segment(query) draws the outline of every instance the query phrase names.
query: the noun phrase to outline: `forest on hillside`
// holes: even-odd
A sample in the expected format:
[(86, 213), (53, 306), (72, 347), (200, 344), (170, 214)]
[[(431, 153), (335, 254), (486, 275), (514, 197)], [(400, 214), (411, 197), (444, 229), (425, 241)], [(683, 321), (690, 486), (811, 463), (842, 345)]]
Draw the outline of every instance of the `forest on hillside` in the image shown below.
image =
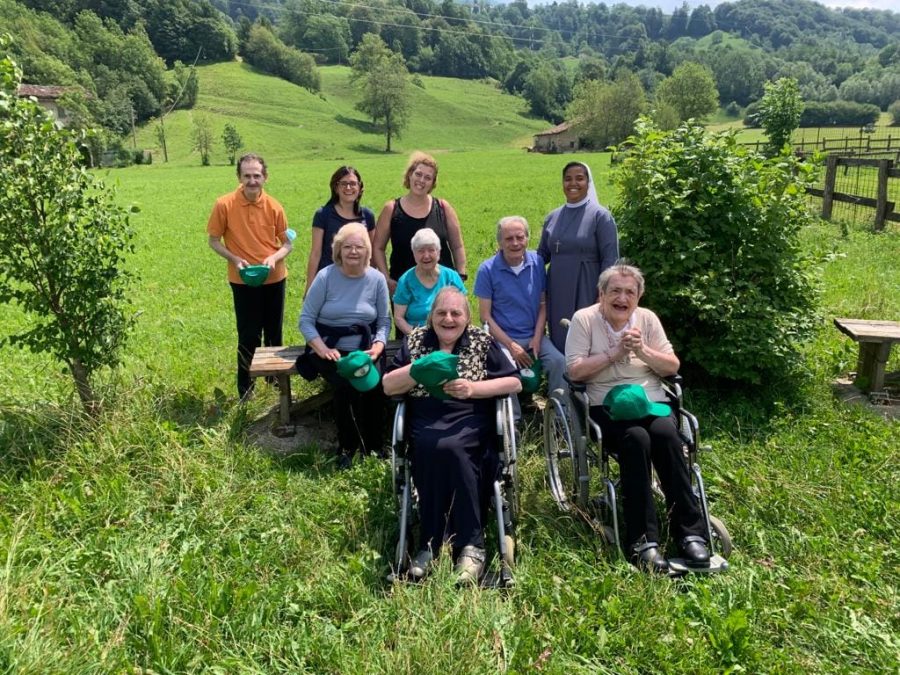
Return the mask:
[[(113, 134), (123, 134), (134, 121), (142, 122), (176, 107), (190, 107), (196, 99), (196, 80), (191, 81), (190, 64), (233, 59), (237, 54), (256, 67), (314, 91), (318, 89), (317, 65), (349, 62), (368, 34), (376, 34), (412, 73), (495, 81), (498, 87), (528, 99), (532, 113), (554, 123), (568, 118), (580, 108), (632, 100), (626, 114), (656, 110), (664, 126), (683, 117), (676, 100), (662, 95), (679, 87), (670, 82), (687, 63), (694, 69), (686, 84), (692, 97), (712, 91), (715, 104), (735, 115), (762, 96), (765, 83), (785, 76), (796, 79), (804, 101), (864, 106), (864, 118), (900, 100), (900, 13), (880, 10), (830, 9), (809, 0), (743, 0), (689, 9), (686, 3), (668, 16), (655, 7), (557, 2), (531, 7), (523, 0), (500, 4), (423, 0), (0, 0), (0, 32), (13, 35), (12, 55), (23, 69), (24, 82), (74, 86), (68, 101), (84, 125), (99, 124)], [(617, 141), (603, 136), (598, 144)]]

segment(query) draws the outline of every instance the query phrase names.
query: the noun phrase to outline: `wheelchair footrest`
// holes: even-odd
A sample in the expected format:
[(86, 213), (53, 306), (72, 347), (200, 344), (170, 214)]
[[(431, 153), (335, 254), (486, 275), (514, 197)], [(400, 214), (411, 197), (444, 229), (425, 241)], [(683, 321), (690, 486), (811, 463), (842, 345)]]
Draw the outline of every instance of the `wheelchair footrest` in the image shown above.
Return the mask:
[(668, 558), (670, 572), (677, 576), (680, 576), (689, 573), (708, 574), (726, 571), (729, 567), (728, 562), (721, 556), (717, 554), (711, 556), (709, 565), (704, 567), (689, 566), (683, 558)]

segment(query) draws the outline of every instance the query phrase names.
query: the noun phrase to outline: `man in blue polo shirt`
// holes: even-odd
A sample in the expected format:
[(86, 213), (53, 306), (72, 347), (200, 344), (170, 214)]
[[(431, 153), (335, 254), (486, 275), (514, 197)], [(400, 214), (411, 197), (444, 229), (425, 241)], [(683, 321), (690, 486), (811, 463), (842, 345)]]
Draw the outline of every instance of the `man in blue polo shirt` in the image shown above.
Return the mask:
[(480, 319), (488, 324), (491, 335), (507, 349), (519, 368), (530, 367), (535, 356), (540, 358), (543, 369), (547, 374), (550, 391), (564, 387), (565, 358), (545, 334), (546, 314), (545, 294), (546, 286), (546, 275), (544, 260), (528, 247), (529, 231), (526, 219), (520, 216), (509, 216), (499, 220), (497, 226), (497, 239), (500, 251), (479, 266), (473, 293), (479, 298)]

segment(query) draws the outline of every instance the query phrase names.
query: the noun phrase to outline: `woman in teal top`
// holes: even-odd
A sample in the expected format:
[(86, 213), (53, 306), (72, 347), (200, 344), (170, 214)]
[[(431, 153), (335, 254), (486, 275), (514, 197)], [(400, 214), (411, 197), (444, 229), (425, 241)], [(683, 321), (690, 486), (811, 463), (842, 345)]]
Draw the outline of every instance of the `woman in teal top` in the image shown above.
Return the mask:
[(441, 247), (438, 235), (431, 228), (422, 228), (412, 237), (411, 246), (416, 265), (404, 273), (399, 279), (394, 296), (394, 319), (399, 334), (406, 335), (414, 328), (425, 325), (426, 318), (438, 291), (445, 286), (454, 286), (465, 294), (466, 290), (460, 276), (456, 271), (438, 264)]

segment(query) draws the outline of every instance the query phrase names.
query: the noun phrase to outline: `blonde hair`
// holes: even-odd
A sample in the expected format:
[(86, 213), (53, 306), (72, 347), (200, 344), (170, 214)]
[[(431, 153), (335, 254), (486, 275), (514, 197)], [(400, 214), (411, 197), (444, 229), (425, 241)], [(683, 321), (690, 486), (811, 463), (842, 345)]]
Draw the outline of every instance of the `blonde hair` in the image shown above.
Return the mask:
[(365, 264), (369, 265), (372, 254), (372, 249), (368, 231), (363, 223), (353, 222), (342, 226), (334, 236), (332, 244), (332, 258), (335, 264), (339, 266), (343, 263), (342, 258), (341, 251), (344, 241), (349, 237), (356, 234), (360, 235), (364, 243), (366, 254)]
[(403, 182), (403, 188), (410, 189), (410, 178), (417, 166), (421, 164), (430, 167), (434, 172), (433, 180), (430, 192), (437, 185), (438, 171), (438, 166), (436, 160), (429, 154), (419, 151), (414, 151), (410, 157), (405, 172)]

